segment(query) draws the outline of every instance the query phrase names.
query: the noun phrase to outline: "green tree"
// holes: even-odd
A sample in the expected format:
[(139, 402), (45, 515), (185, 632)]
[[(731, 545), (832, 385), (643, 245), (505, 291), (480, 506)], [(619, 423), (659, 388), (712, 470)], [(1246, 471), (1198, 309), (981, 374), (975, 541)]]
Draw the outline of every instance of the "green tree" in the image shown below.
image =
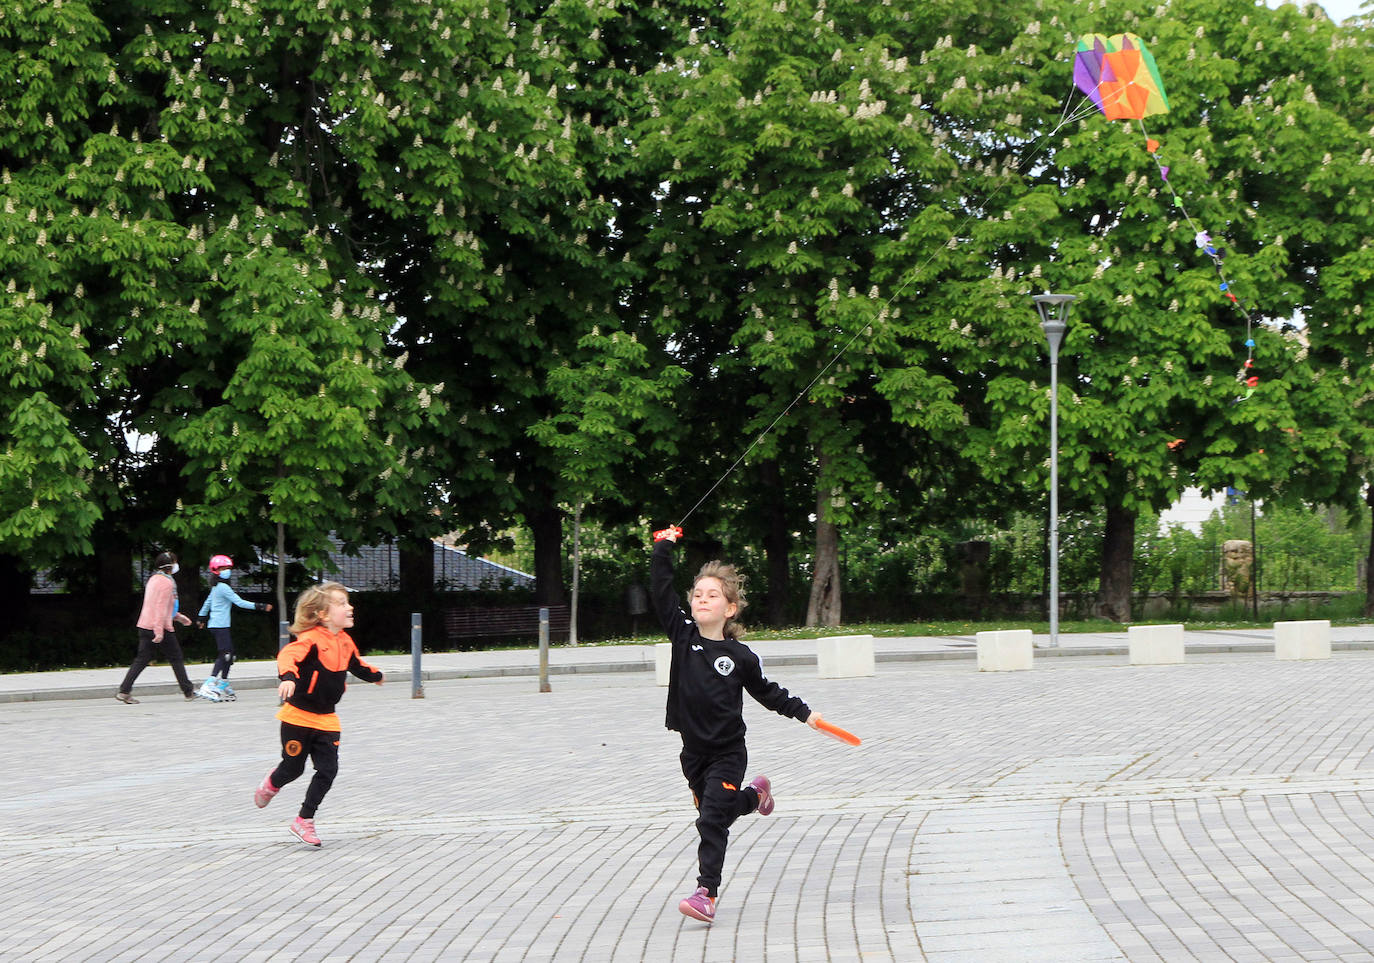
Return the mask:
[[(1099, 611), (1118, 620), (1129, 619), (1133, 532), (1137, 515), (1166, 507), (1191, 482), (1212, 490), (1230, 483), (1264, 494), (1274, 491), (1332, 441), (1330, 434), (1300, 433), (1301, 343), (1284, 326), (1309, 299), (1316, 271), (1338, 252), (1306, 250), (1303, 226), (1330, 218), (1328, 202), (1301, 187), (1318, 172), (1330, 125), (1348, 127), (1354, 116), (1339, 98), (1324, 105), (1307, 84), (1334, 92), (1340, 83), (1327, 67), (1327, 53), (1338, 31), (1317, 12), (1275, 11), (1226, 0), (1196, 0), (1157, 11), (1152, 7), (1116, 11), (1116, 22), (1146, 38), (1169, 88), (1171, 113), (1151, 119), (1148, 131), (1162, 142), (1160, 161), (1170, 167), (1166, 183), (1153, 168), (1141, 130), (1091, 117), (1046, 140), (1046, 160), (1028, 179), (1053, 188), (1041, 231), (1047, 243), (1011, 264), (1018, 277), (1079, 296), (1061, 355), (1061, 481), (1069, 506), (1106, 506)], [(970, 457), (983, 456), (994, 478), (1014, 478), (1024, 453), (1042, 450), (1047, 411), (1042, 343), (1029, 312), (1016, 312), (1016, 330), (987, 389), (991, 421), (971, 436)], [(1219, 291), (1217, 272), (1193, 242), (1202, 228), (1226, 251), (1225, 272), (1257, 324), (1250, 330), (1257, 369), (1245, 369), (1245, 321)], [(1057, 31), (1046, 31), (1040, 118), (1052, 120), (1049, 104), (1066, 94), (1068, 54)], [(1097, 28), (1076, 9), (1062, 9), (1061, 16), (1076, 34)], [(1257, 372), (1261, 382), (1250, 398), (1241, 379)], [(1191, 223), (1173, 203), (1169, 185), (1183, 198)]]
[[(1336, 502), (1353, 510), (1362, 498), (1369, 520), (1374, 520), (1374, 352), (1374, 321), (1369, 317), (1374, 294), (1374, 136), (1366, 123), (1374, 108), (1374, 63), (1370, 56), (1370, 23), (1368, 15), (1337, 30), (1288, 34), (1312, 49), (1313, 64), (1281, 81), (1290, 90), (1302, 85), (1303, 102), (1284, 112), (1267, 133), (1285, 148), (1276, 161), (1276, 178), (1296, 184), (1325, 207), (1325, 216), (1309, 216), (1290, 228), (1311, 281), (1304, 307), (1306, 352), (1302, 415), (1294, 431), (1294, 441), (1315, 454), (1295, 472), (1293, 488), (1304, 500)], [(1308, 156), (1294, 150), (1300, 133), (1320, 131), (1320, 145)], [(1366, 579), (1364, 613), (1374, 617), (1374, 580)], [(1374, 545), (1371, 541), (1365, 570), (1374, 569)]]
[[(695, 30), (653, 77), (655, 115), (641, 124), (641, 150), (661, 171), (665, 186), (650, 236), (658, 276), (649, 280), (662, 299), (661, 334), (681, 357), (698, 350), (716, 351), (704, 364), (683, 361), (702, 376), (695, 389), (713, 405), (739, 397), (745, 418), (738, 433), (751, 440), (750, 463), (801, 464), (809, 476), (815, 537), (808, 623), (837, 624), (842, 616), (838, 539), (842, 526), (897, 504), (892, 485), (911, 482), (901, 457), (913, 451), (938, 462), (931, 428), (954, 428), (938, 338), (898, 318), (939, 280), (948, 259), (938, 257), (925, 274), (910, 278), (911, 249), (938, 237), (935, 250), (949, 238), (947, 208), (957, 202), (956, 157), (942, 149), (925, 112), (916, 41), (933, 27), (954, 22), (954, 10), (852, 3), (776, 3), (752, 0), (727, 6), (718, 33), (709, 38)], [(977, 14), (962, 30), (1011, 33), (1004, 20)], [(683, 323), (724, 327), (724, 337), (679, 334)]]
[(434, 113), (432, 138), (457, 154), (438, 173), (393, 167), (384, 157), (375, 167), (388, 189), (421, 194), (428, 208), (405, 228), (406, 242), (377, 252), (399, 298), (397, 337), (409, 348), (416, 376), (449, 383), (450, 406), (461, 415), (437, 426), (428, 443), (446, 455), (447, 504), (470, 546), (481, 550), (520, 518), (533, 534), (539, 602), (563, 603), (563, 526), (568, 452), (547, 446), (530, 429), (562, 413), (555, 383), (564, 364), (599, 366), (597, 341), (584, 341), (595, 330), (635, 335), (639, 319), (628, 299), (636, 267), (626, 255), (634, 241), (637, 208), (649, 197), (628, 127), (640, 101), (637, 75), (656, 55), (671, 18), (662, 5), (618, 9), (613, 5), (516, 1), (463, 13), (464, 46), (453, 73), (440, 72), (454, 116)]
[(651, 370), (648, 349), (631, 333), (594, 329), (578, 343), (579, 354), (548, 374), (547, 388), (558, 404), (559, 412), (530, 427), (530, 435), (549, 451), (559, 454), (559, 497), (574, 506), (573, 586), (569, 642), (576, 643), (580, 561), (580, 527), (585, 505), (599, 499), (625, 501), (628, 491), (617, 482), (638, 468), (647, 454), (672, 455), (675, 451), (671, 414), (666, 405), (674, 387), (682, 382), (685, 372), (673, 365)]
[[(0, 316), (7, 347), (3, 433), (4, 518), (0, 527), (3, 579), (7, 608), (21, 620), (28, 572), (67, 556), (91, 553), (106, 516), (124, 511), (131, 517), (121, 543), (129, 545), (129, 530), (163, 515), (175, 493), (176, 460), (134, 450), (129, 438), (149, 425), (149, 412), (174, 405), (169, 391), (185, 349), (203, 336), (196, 285), (204, 270), (193, 236), (177, 218), (177, 199), (204, 192), (210, 184), (198, 160), (142, 124), (147, 94), (124, 55), (126, 25), (105, 23), (104, 10), (85, 2), (47, 3), (34, 1), (7, 5), (0, 23), (0, 175), (6, 293)], [(111, 589), (118, 595), (130, 590), (127, 548), (123, 572)]]

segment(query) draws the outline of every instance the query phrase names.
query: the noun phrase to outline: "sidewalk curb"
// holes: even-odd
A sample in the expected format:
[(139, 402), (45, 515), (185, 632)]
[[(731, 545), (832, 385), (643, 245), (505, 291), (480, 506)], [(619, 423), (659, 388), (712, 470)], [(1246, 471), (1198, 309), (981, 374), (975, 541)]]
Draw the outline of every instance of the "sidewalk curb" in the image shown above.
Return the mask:
[[(0, 693), (0, 704), (85, 699), (114, 698), (114, 688), (103, 685)], [(538, 668), (532, 664), (464, 669), (421, 670), (421, 682), (538, 676)], [(913, 663), (976, 659), (976, 645), (970, 641), (967, 648), (944, 651), (883, 652), (875, 653), (875, 663)], [(597, 674), (654, 671), (653, 661), (628, 661), (549, 665), (549, 675)], [(1263, 654), (1275, 650), (1271, 640), (1251, 643), (1193, 643), (1186, 646), (1186, 654)], [(1127, 645), (1106, 646), (1035, 647), (1035, 658), (1126, 655)], [(139, 696), (180, 695), (180, 689), (175, 682), (140, 684), (136, 690)], [(818, 660), (814, 655), (796, 656), (772, 656), (766, 661), (769, 666), (815, 666)], [(268, 689), (277, 687), (277, 680), (269, 677), (235, 679), (236, 690)], [(1331, 651), (1374, 650), (1374, 640), (1366, 641), (1332, 641)], [(386, 673), (387, 682), (410, 682), (413, 674), (408, 668)]]

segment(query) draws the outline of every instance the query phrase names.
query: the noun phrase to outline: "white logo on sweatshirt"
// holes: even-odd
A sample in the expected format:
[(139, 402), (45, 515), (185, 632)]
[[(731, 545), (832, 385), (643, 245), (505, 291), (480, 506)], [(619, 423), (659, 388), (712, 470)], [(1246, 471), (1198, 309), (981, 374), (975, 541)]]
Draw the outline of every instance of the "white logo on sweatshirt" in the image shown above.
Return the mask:
[(727, 656), (722, 656), (713, 662), (715, 670), (722, 676), (729, 676), (733, 671), (735, 664), (731, 658)]

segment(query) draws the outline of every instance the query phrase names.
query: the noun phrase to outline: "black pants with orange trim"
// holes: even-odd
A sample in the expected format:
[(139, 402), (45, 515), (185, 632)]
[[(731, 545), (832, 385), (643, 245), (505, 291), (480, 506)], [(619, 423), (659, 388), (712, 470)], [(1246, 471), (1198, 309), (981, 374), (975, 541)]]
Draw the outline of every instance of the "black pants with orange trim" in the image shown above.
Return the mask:
[(752, 787), (741, 787), (747, 764), (747, 750), (742, 740), (738, 745), (705, 753), (682, 750), (680, 757), (683, 772), (691, 789), (698, 812), (696, 824), (700, 839), (698, 851), (699, 870), (698, 885), (706, 888), (712, 897), (717, 896), (719, 888), (730, 827), (738, 817), (755, 811), (758, 806), (758, 793)]
[(282, 760), (270, 776), (271, 784), (279, 789), (303, 775), (307, 756), (316, 770), (307, 789), (299, 814), (301, 818), (312, 818), (332, 785), (338, 771), (338, 749), (341, 733), (294, 725), (283, 722), (281, 726)]

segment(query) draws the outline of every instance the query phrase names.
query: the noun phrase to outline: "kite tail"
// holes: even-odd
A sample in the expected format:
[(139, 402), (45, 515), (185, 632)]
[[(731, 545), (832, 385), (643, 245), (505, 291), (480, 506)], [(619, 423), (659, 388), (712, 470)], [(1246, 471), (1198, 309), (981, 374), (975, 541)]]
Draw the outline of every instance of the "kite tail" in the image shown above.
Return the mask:
[(1228, 299), (1245, 320), (1246, 328), (1246, 358), (1238, 378), (1246, 386), (1246, 393), (1237, 401), (1243, 401), (1252, 396), (1259, 382), (1259, 377), (1254, 365), (1253, 352), (1255, 342), (1253, 336), (1253, 318), (1245, 303), (1239, 299), (1231, 289), (1231, 283), (1225, 272), (1223, 260), (1225, 254), (1214, 245), (1209, 234), (1196, 223), (1188, 211), (1182, 197), (1177, 193), (1168, 177), (1170, 168), (1162, 163), (1159, 153), (1160, 142), (1150, 137), (1141, 118), (1137, 118), (1149, 154), (1156, 165), (1162, 181), (1172, 198), (1174, 206), (1179, 210), (1194, 233), (1195, 241), (1199, 249), (1209, 256), (1218, 275), (1220, 292)]

